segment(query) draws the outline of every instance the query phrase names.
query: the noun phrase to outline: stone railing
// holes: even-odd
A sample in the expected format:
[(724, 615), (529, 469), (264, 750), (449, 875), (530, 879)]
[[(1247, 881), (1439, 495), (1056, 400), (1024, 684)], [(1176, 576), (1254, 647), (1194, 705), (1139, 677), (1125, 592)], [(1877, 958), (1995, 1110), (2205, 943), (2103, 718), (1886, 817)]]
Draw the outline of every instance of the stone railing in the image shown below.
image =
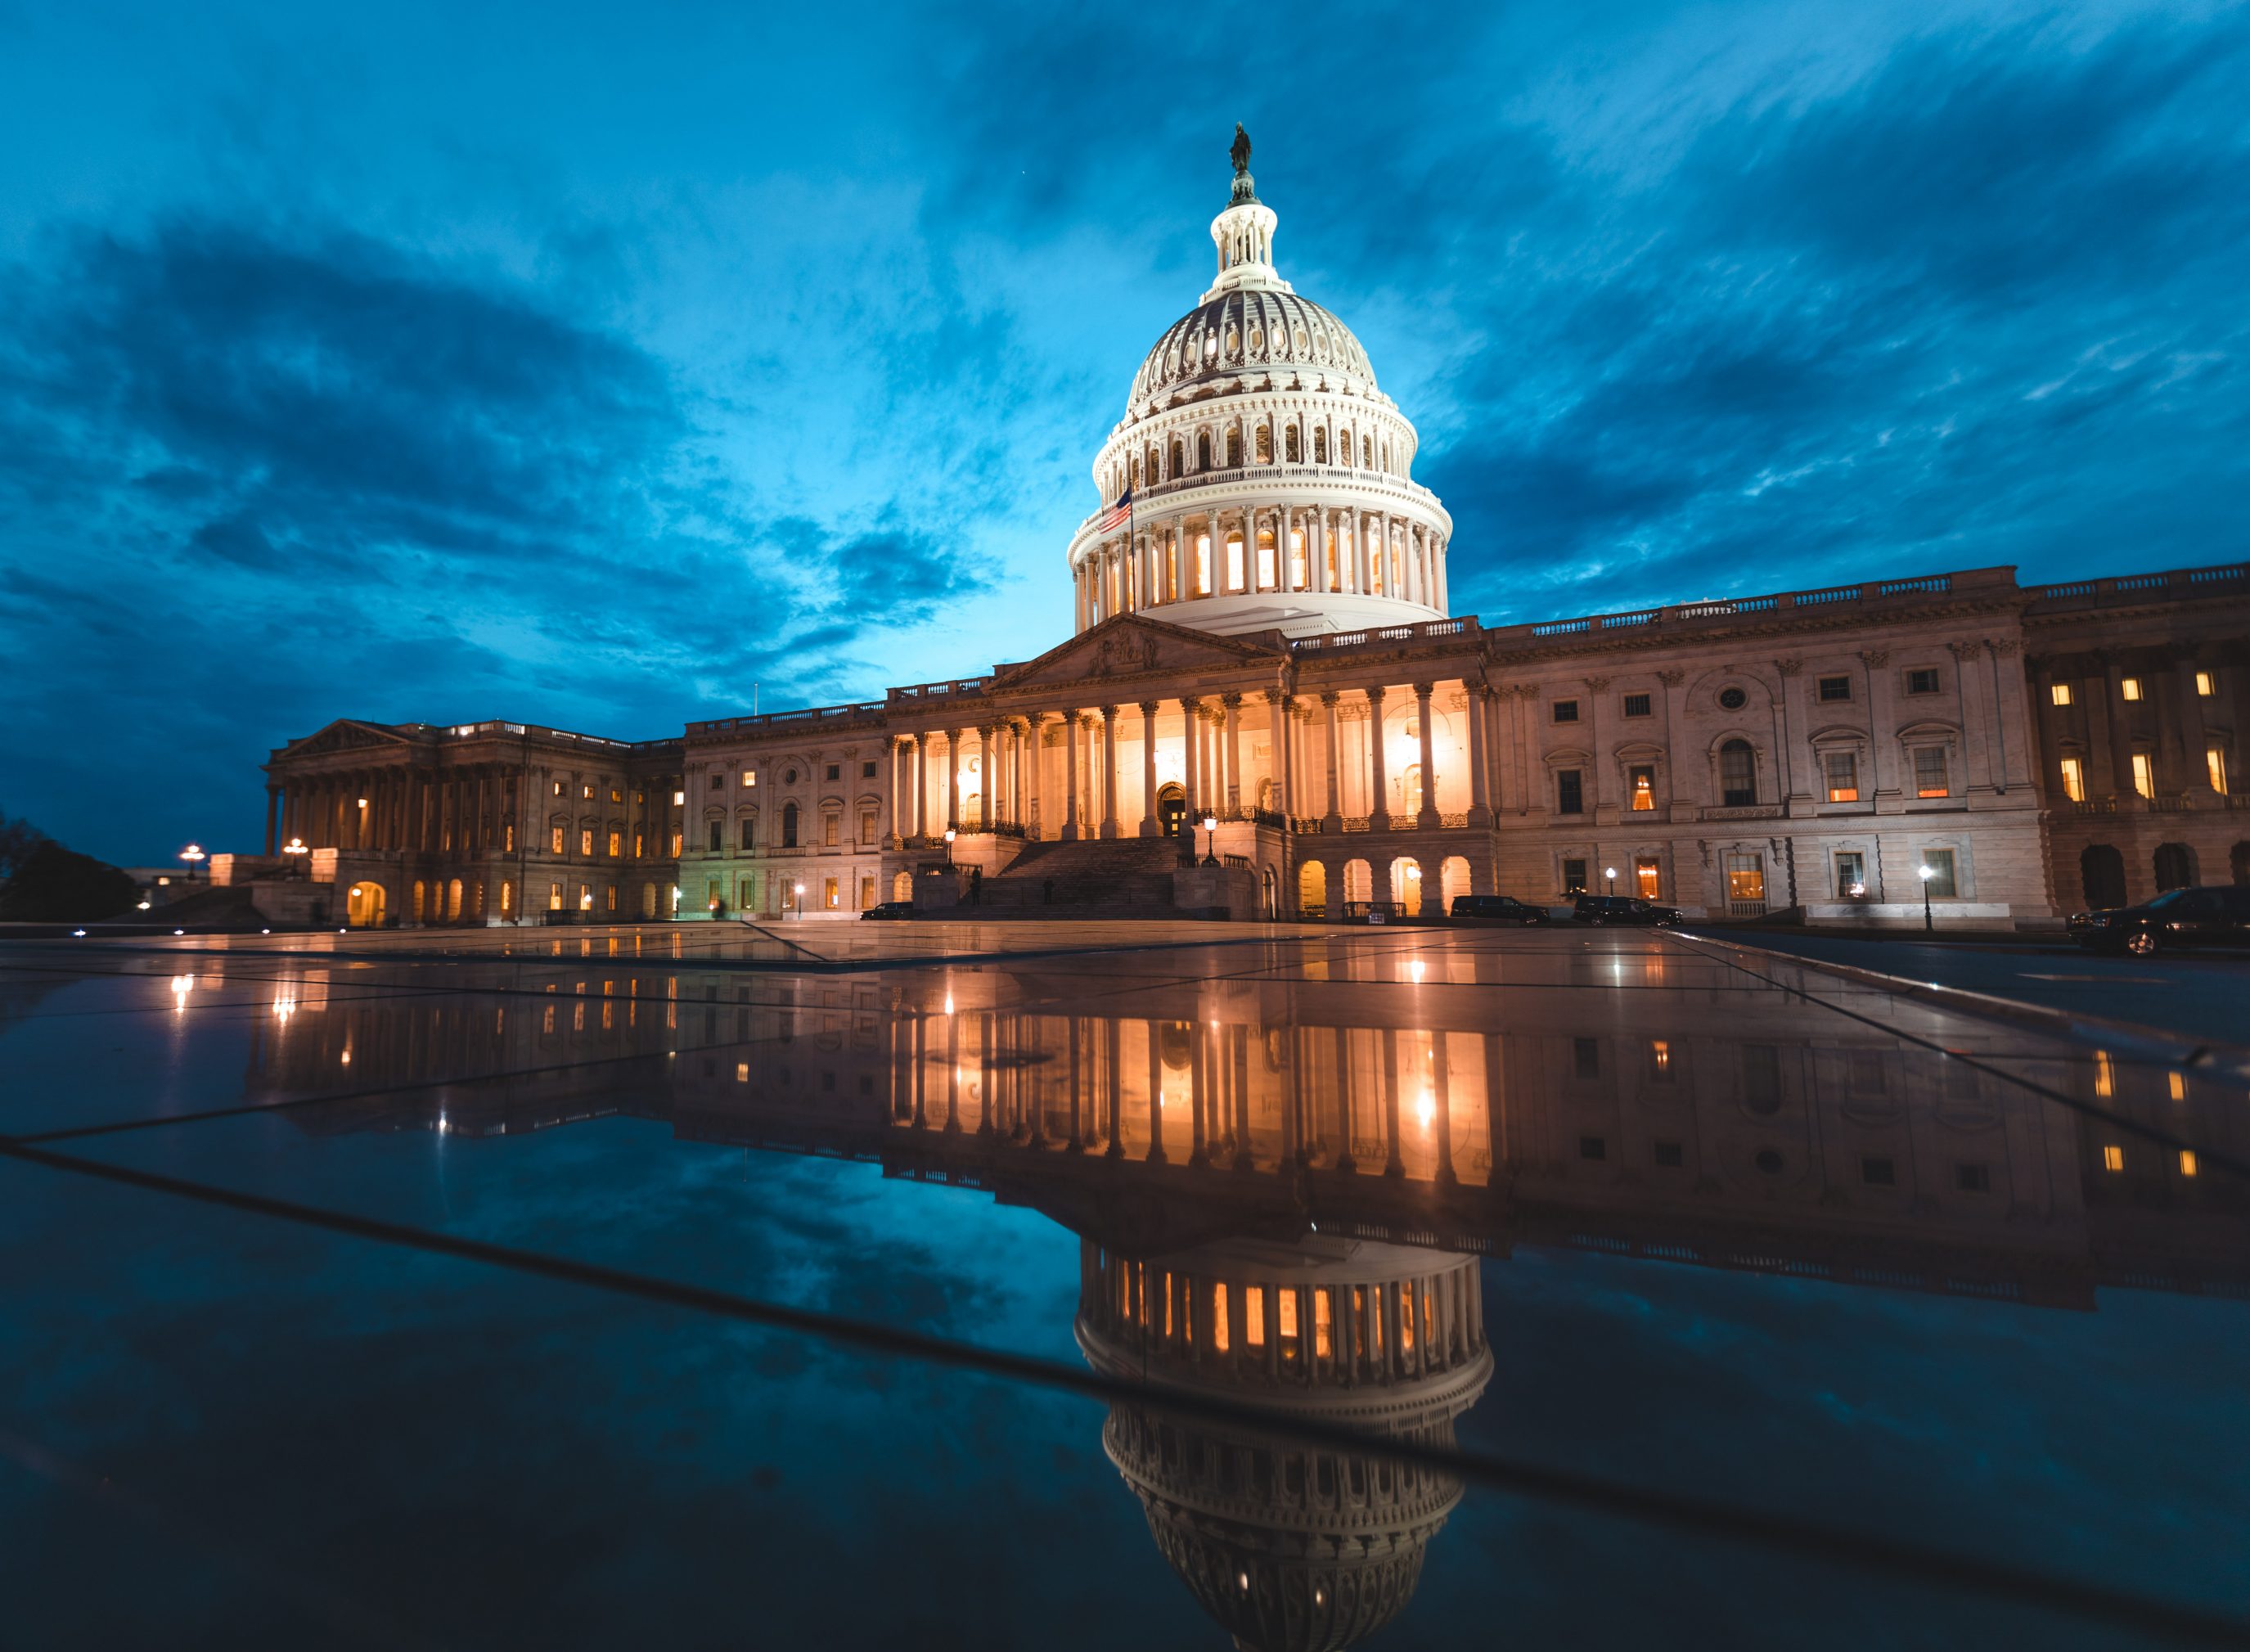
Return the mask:
[(1474, 639), (1482, 630), (1474, 618), (1458, 618), (1322, 634), (1291, 639), (1288, 646), (1293, 653), (1332, 653), (1373, 647), (1392, 647), (1403, 643), (1454, 638)]
[(946, 681), (889, 688), (887, 703), (893, 705), (942, 701), (966, 695), (983, 695), (991, 681), (990, 675), (982, 677)]
[(1846, 605), (1949, 594), (1962, 590), (1991, 589), (1997, 592), (2014, 588), (2004, 570), (1982, 570), (1973, 575), (1939, 574), (1805, 591), (1684, 604), (1487, 629), (1484, 634), (1498, 645), (1645, 631), (1802, 610), (1819, 612)]
[(2041, 608), (2095, 605), (2117, 598), (2175, 597), (2215, 595), (2250, 583), (2250, 563), (2239, 563), (2028, 587), (2027, 591)]
[[(1400, 503), (1417, 504), (1443, 515), (1443, 508), (1432, 491), (1408, 479), (1373, 468), (1279, 463), (1254, 463), (1208, 470), (1142, 486), (1134, 491), (1136, 512), (1148, 506), (1145, 516), (1166, 515), (1173, 507), (1159, 509), (1158, 505), (1204, 488), (1224, 487), (1254, 482), (1285, 490), (1309, 487), (1348, 486), (1395, 497)], [(1073, 543), (1093, 529), (1113, 507), (1107, 501), (1083, 520), (1073, 536)], [(1283, 498), (1273, 502), (1289, 508), (1349, 508), (1319, 501)], [(1243, 501), (1228, 501), (1222, 507), (1230, 508)], [(1247, 501), (1264, 508), (1265, 501)]]
[(689, 738), (707, 738), (714, 736), (788, 732), (808, 727), (823, 728), (841, 723), (862, 722), (880, 716), (887, 704), (879, 701), (688, 722), (686, 729)]

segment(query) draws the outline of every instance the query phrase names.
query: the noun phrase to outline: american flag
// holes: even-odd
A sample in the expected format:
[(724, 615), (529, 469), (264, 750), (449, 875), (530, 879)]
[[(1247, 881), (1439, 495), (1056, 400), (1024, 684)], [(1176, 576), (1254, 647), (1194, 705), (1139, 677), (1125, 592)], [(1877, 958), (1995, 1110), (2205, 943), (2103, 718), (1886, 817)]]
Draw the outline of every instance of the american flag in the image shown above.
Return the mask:
[(1097, 525), (1097, 531), (1107, 531), (1128, 522), (1131, 516), (1133, 496), (1129, 487), (1108, 511), (1102, 515)]

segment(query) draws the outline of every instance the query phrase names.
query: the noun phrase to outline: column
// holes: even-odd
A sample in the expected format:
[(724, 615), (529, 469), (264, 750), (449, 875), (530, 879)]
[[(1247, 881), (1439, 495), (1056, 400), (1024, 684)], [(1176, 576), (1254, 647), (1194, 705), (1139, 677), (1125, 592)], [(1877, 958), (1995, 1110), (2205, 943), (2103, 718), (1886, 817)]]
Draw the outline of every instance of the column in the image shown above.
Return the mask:
[[(1033, 713), (1026, 718), (1027, 729), (1030, 813), (1025, 822), (1029, 830), (1032, 819), (1045, 814), (1041, 804), (1044, 784), (1045, 713)], [(1032, 836), (1044, 839), (1047, 826), (1042, 819)]]
[(1338, 756), (1339, 736), (1338, 706), (1340, 696), (1335, 690), (1322, 692), (1319, 697), (1325, 711), (1326, 749), (1325, 753), (1325, 805), (1322, 815), (1325, 831), (1332, 833), (1341, 830)]
[[(1116, 746), (1116, 731), (1119, 708), (1113, 704), (1099, 708), (1103, 723), (1101, 736), (1104, 759), (1101, 836), (1107, 840), (1121, 836), (1117, 798), (1118, 762)], [(1113, 1036), (1115, 1022), (1112, 1020)]]
[(1158, 813), (1156, 754), (1156, 720), (1159, 702), (1139, 702), (1143, 739), (1143, 773), (1144, 812), (1137, 833), (1142, 839), (1161, 836), (1161, 823)]
[(1488, 712), (1487, 690), (1482, 681), (1465, 681), (1467, 702), (1468, 755), (1471, 785), (1470, 825), (1487, 827), (1492, 822), (1488, 782), (1488, 751), (1487, 731)]
[(1422, 785), (1422, 799), (1416, 823), (1418, 828), (1426, 830), (1438, 828), (1440, 818), (1436, 804), (1436, 778), (1434, 770), (1431, 701), (1434, 685), (1425, 683), (1412, 686), (1417, 702)]
[(959, 805), (959, 759), (964, 730), (954, 727), (944, 731), (947, 751), (947, 759), (944, 780), (945, 792), (942, 811), (942, 819), (945, 826), (958, 832), (961, 825)]
[(914, 734), (914, 753), (913, 764), (914, 804), (913, 814), (914, 834), (917, 839), (929, 836), (928, 826), (928, 730), (919, 730)]
[(1223, 695), (1225, 741), (1224, 753), (1224, 793), (1228, 814), (1239, 814), (1241, 808), (1241, 778), (1239, 761), (1239, 712), (1241, 695), (1238, 693)]
[(1184, 811), (1179, 835), (1180, 857), (1184, 865), (1193, 862), (1195, 824), (1202, 805), (1197, 785), (1196, 755), (1197, 732), (1201, 702), (1192, 695), (1181, 697), (1184, 722), (1183, 768)]
[(1377, 831), (1389, 829), (1390, 819), (1387, 805), (1387, 782), (1383, 737), (1383, 702), (1385, 691), (1381, 686), (1365, 690), (1369, 706), (1369, 747), (1371, 778), (1370, 828)]
[(1080, 715), (1073, 709), (1065, 712), (1066, 743), (1065, 816), (1061, 834), (1066, 840), (1075, 840), (1080, 837)]
[[(2192, 649), (2184, 649), (2175, 659), (2174, 694), (2178, 702), (2174, 722), (2186, 769), (2182, 778), (2184, 789), (2194, 791), (2211, 788), (2207, 752), (2210, 744), (2204, 717), (2204, 708), (2196, 687), (2197, 661)], [(1997, 724), (1999, 715), (1996, 708), (1993, 719)]]
[(1275, 771), (1276, 802), (1285, 832), (1294, 828), (1296, 807), (1294, 787), (1294, 765), (1291, 743), (1294, 722), (1294, 699), (1280, 689), (1266, 690), (1269, 709), (1270, 743)]

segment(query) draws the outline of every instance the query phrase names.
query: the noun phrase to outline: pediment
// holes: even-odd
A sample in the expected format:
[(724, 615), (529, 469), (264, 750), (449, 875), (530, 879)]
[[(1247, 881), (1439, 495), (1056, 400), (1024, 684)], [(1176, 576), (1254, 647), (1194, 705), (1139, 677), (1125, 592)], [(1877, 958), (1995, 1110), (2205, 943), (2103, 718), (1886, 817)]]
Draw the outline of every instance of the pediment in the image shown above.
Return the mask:
[(284, 756), (293, 758), (321, 756), (333, 753), (397, 748), (411, 745), (412, 742), (396, 729), (354, 719), (340, 719), (306, 738), (291, 743), (284, 749)]
[(1286, 657), (1271, 647), (1210, 634), (1135, 615), (1122, 615), (1108, 619), (1028, 662), (996, 671), (987, 692), (995, 694), (1085, 682), (1236, 670), (1246, 667), (1270, 667)]

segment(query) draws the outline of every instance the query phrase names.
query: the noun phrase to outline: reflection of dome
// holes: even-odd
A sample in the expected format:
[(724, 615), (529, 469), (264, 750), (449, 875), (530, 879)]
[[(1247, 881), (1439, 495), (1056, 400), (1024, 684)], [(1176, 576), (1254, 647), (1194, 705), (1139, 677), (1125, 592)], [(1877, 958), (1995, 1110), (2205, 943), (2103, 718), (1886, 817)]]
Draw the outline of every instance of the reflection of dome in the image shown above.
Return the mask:
[[(1474, 1403), (1491, 1374), (1477, 1301), (1478, 1266), (1475, 1257), (1308, 1236), (1293, 1246), (1236, 1241), (1139, 1262), (1085, 1242), (1078, 1339), (1091, 1365), (1108, 1374), (1255, 1400), (1279, 1412), (1349, 1424), (1370, 1432), (1450, 1445), (1454, 1418)], [(1453, 1478), (1328, 1447), (1301, 1446), (1135, 1405), (1116, 1406), (1104, 1427), (1105, 1449), (1142, 1501), (1157, 1547), (1206, 1611), (1245, 1648), (1266, 1652), (1347, 1648), (1399, 1614), (1413, 1594), (1427, 1546), (1462, 1494)]]

